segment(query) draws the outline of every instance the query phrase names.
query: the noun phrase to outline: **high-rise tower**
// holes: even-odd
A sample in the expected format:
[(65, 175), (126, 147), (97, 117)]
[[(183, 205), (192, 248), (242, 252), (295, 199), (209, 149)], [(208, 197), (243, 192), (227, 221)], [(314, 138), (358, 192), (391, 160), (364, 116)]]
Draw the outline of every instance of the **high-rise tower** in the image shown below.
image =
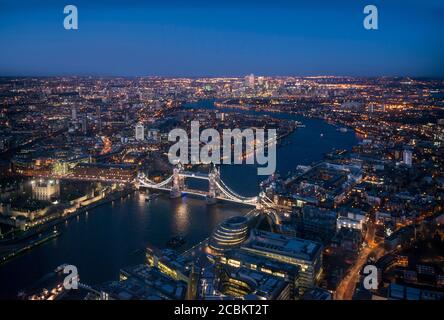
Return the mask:
[(140, 123), (136, 125), (135, 130), (135, 138), (137, 141), (141, 141), (144, 140), (144, 125)]

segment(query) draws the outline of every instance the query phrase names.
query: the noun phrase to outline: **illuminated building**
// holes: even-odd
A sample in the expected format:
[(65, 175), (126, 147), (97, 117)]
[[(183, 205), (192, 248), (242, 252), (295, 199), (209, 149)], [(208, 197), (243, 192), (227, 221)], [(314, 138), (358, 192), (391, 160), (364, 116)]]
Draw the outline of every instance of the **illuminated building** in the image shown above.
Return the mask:
[(246, 86), (250, 87), (254, 87), (255, 81), (254, 73), (249, 75), (245, 77), (245, 82)]
[(258, 79), (258, 83), (261, 87), (264, 83), (264, 77), (263, 76), (259, 76)]
[(240, 216), (236, 216), (238, 217), (233, 217), (225, 221), (217, 227), (210, 238), (209, 243), (209, 248), (212, 253), (216, 255), (220, 254), (229, 249), (237, 248), (247, 239), (248, 235), (248, 231), (247, 218)]
[(408, 166), (412, 166), (412, 151), (408, 149), (405, 149), (403, 152), (403, 164), (404, 164)]
[(261, 256), (245, 252), (246, 251), (236, 250), (231, 250), (218, 258), (219, 263), (235, 268), (243, 268), (270, 275), (289, 282), (291, 298), (299, 297), (299, 278), (300, 268), (292, 264), (265, 258)]
[(102, 179), (106, 179), (112, 182), (130, 182), (135, 178), (136, 174), (136, 166), (129, 164), (101, 164), (97, 163), (93, 164), (87, 163), (80, 163), (74, 167), (72, 171), (72, 177), (86, 180), (91, 179), (91, 180), (96, 179), (99, 177)]
[(313, 287), (321, 271), (322, 259), (322, 245), (316, 242), (282, 235), (274, 233), (256, 230), (251, 241), (242, 245), (241, 250), (282, 262), (292, 264), (300, 267), (300, 279), (299, 283), (301, 288), (301, 294), (305, 289)]
[(136, 125), (135, 130), (135, 138), (137, 141), (141, 141), (144, 140), (144, 128), (143, 124), (140, 124), (140, 123)]
[(82, 133), (85, 134), (87, 133), (88, 127), (87, 118), (86, 116), (82, 118), (82, 124), (81, 122), (82, 128)]
[(74, 105), (71, 110), (71, 112), (72, 120), (75, 121), (77, 120), (77, 110), (75, 105)]
[(55, 198), (59, 196), (60, 192), (60, 186), (58, 181), (56, 180), (40, 180), (38, 181), (33, 181), (32, 184), (32, 192), (33, 198), (39, 200), (48, 201)]
[(101, 107), (99, 104), (97, 107), (97, 115), (98, 127), (98, 131), (101, 132), (102, 128), (101, 113)]
[(157, 129), (149, 129), (147, 132), (147, 139), (154, 141), (156, 141), (159, 139), (160, 133), (159, 135), (159, 130)]
[(158, 250), (158, 249), (149, 246), (146, 250), (146, 255), (147, 261), (149, 266), (157, 268), (164, 274), (176, 280), (181, 280), (185, 282), (189, 282), (189, 275), (190, 271), (185, 267), (186, 262), (176, 251), (169, 249)]
[(120, 270), (120, 281), (114, 281), (108, 282), (100, 286), (99, 288), (101, 292), (105, 292), (111, 299), (120, 300), (172, 300), (181, 300), (185, 298), (186, 290), (186, 284), (182, 281), (177, 281), (168, 277), (161, 273), (158, 269), (149, 267), (145, 265), (136, 265), (136, 266), (125, 268)]
[(186, 299), (189, 300), (195, 300), (197, 296), (197, 288), (199, 277), (200, 270), (193, 264), (191, 267), (191, 270), (189, 278), (187, 285)]
[(363, 228), (367, 220), (367, 219), (364, 212), (360, 210), (355, 208), (352, 208), (346, 211), (348, 211), (345, 216), (342, 214), (338, 217), (337, 222), (337, 230), (340, 230), (342, 228), (346, 228), (355, 229), (363, 231)]
[(292, 299), (292, 292), (290, 283), (281, 278), (276, 277), (270, 274), (244, 268), (235, 269), (225, 266), (220, 271), (220, 291), (222, 294), (232, 296), (236, 298), (241, 298), (249, 300), (257, 299), (262, 300), (288, 300)]
[(294, 198), (298, 201), (317, 205), (323, 202), (325, 207), (328, 204), (333, 207), (346, 199), (348, 192), (353, 186), (361, 181), (362, 177), (362, 170), (358, 167), (350, 165), (342, 165), (326, 162), (318, 165), (291, 179), (287, 187), (291, 190)]

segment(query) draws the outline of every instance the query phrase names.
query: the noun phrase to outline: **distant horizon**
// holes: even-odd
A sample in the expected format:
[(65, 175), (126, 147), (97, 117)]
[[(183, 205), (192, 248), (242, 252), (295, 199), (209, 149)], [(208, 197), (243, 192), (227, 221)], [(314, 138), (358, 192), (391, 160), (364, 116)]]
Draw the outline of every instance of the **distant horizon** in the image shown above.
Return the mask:
[(180, 75), (176, 76), (170, 75), (112, 75), (98, 74), (96, 75), (92, 74), (54, 75), (4, 75), (0, 74), (0, 78), (89, 78), (87, 77), (96, 78), (156, 78), (177, 79), (181, 79), (224, 78), (243, 78), (251, 74), (252, 74), (256, 77), (275, 78), (353, 78), (372, 79), (389, 78), (393, 79), (400, 78), (421, 79), (436, 80), (444, 80), (444, 76), (432, 76), (410, 75), (374, 75), (376, 76), (368, 75), (332, 75), (328, 74), (308, 75), (272, 75), (262, 74), (248, 73), (241, 75), (232, 75), (192, 76)]
[[(146, 76), (175, 77), (229, 77), (250, 74), (277, 76), (293, 75), (304, 76), (325, 74), (355, 77), (409, 77), (444, 78), (444, 42), (441, 37), (444, 26), (444, 3), (440, 0), (406, 0), (402, 2), (386, 0), (361, 1), (351, 0), (332, 1), (322, 0), (303, 1), (299, 0), (232, 0), (216, 1), (191, 0), (186, 2), (174, 0), (164, 3), (153, 0), (106, 1), (76, 0), (70, 3), (78, 9), (78, 30), (69, 30), (64, 28), (64, 8), (67, 3), (50, 0), (33, 1), (27, 0), (0, 0), (0, 38), (3, 44), (0, 54), (0, 74), (7, 76), (107, 76), (137, 77)], [(366, 29), (364, 8), (370, 4), (378, 9), (378, 29)]]

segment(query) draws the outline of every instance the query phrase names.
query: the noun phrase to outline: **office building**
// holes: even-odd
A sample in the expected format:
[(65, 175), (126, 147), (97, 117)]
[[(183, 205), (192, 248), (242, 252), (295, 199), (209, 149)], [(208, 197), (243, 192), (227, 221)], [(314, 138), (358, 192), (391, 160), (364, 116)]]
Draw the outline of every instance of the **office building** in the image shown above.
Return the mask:
[(185, 282), (189, 282), (190, 272), (186, 265), (190, 262), (182, 256), (178, 254), (176, 250), (166, 249), (160, 250), (153, 247), (148, 247), (146, 250), (146, 254), (147, 262), (150, 267), (156, 268), (164, 274), (176, 280), (180, 280)]
[(408, 149), (405, 149), (403, 152), (403, 164), (404, 164), (409, 167), (412, 166), (412, 151)]
[(112, 281), (104, 283), (97, 287), (97, 291), (104, 293), (108, 296), (110, 300), (183, 300), (185, 297), (187, 286), (185, 282), (181, 281), (177, 281), (166, 276), (155, 268), (152, 268), (145, 265), (135, 265), (137, 266), (128, 267), (120, 270), (119, 281)]
[(82, 133), (85, 134), (87, 133), (88, 127), (87, 118), (86, 116), (82, 118)]
[(74, 105), (71, 110), (71, 117), (73, 121), (76, 121), (77, 119), (77, 109), (75, 105)]
[(365, 225), (365, 223), (367, 219), (363, 211), (357, 210), (349, 210), (346, 215), (342, 215), (338, 217), (337, 222), (337, 230), (340, 230), (341, 228), (345, 228), (361, 230), (362, 231)]
[(245, 85), (248, 87), (254, 87), (255, 81), (255, 79), (254, 74), (251, 74), (245, 77)]
[(302, 211), (298, 217), (296, 222), (298, 233), (302, 238), (317, 241), (324, 243), (328, 243), (334, 236), (336, 231), (336, 224), (337, 216), (336, 212), (309, 205), (303, 207)]
[(272, 275), (281, 280), (284, 280), (290, 284), (290, 297), (293, 299), (299, 296), (299, 278), (300, 268), (295, 265), (279, 261), (268, 259), (264, 257), (237, 249), (226, 252), (224, 255), (218, 257), (217, 261), (221, 264), (229, 266), (233, 268), (243, 268), (267, 274)]
[(292, 299), (292, 292), (290, 283), (281, 278), (265, 273), (245, 268), (232, 268), (228, 266), (223, 266), (219, 272), (220, 283), (219, 288), (221, 293), (232, 297), (250, 300), (288, 300)]
[(321, 272), (322, 258), (322, 244), (308, 240), (286, 236), (279, 234), (264, 231), (256, 230), (251, 240), (241, 246), (241, 250), (275, 260), (295, 265), (300, 267), (300, 278), (299, 282), (301, 289), (301, 293), (315, 285), (317, 279)]
[(98, 127), (98, 131), (101, 132), (102, 130), (101, 112), (101, 107), (99, 104), (97, 107), (97, 117)]
[(141, 141), (144, 140), (144, 128), (143, 124), (140, 123), (136, 125), (135, 130), (135, 138), (137, 141)]
[(149, 129), (147, 132), (147, 139), (150, 140), (155, 141), (159, 141), (160, 135), (159, 130), (157, 129)]
[(316, 287), (306, 291), (302, 297), (301, 300), (332, 300), (333, 298), (331, 292), (330, 292), (327, 290), (320, 288)]

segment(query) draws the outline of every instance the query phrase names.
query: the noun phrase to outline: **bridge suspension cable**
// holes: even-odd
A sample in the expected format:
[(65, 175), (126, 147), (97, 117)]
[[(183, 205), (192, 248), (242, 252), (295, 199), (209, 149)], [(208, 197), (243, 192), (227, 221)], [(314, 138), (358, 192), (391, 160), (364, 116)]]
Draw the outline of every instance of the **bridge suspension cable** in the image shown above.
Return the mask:
[(170, 183), (173, 177), (173, 175), (172, 175), (166, 179), (165, 180), (158, 183), (156, 183), (152, 181), (145, 177), (143, 178), (139, 178), (139, 182), (140, 181), (146, 186), (154, 188), (161, 188)]
[(223, 189), (227, 191), (233, 195), (231, 196), (233, 196), (239, 199), (246, 201), (256, 201), (256, 198), (258, 197), (247, 197), (241, 196), (239, 195), (225, 184), (221, 178), (217, 179), (216, 183), (219, 181), (222, 186), (218, 185), (221, 190), (223, 191)]
[(258, 202), (256, 197), (253, 197), (249, 198), (240, 196), (235, 193), (229, 189), (230, 188), (225, 189), (225, 185), (220, 185), (222, 184), (218, 182), (223, 182), (220, 180), (216, 180), (215, 182), (220, 191), (231, 200), (243, 203), (250, 203), (250, 204)]

